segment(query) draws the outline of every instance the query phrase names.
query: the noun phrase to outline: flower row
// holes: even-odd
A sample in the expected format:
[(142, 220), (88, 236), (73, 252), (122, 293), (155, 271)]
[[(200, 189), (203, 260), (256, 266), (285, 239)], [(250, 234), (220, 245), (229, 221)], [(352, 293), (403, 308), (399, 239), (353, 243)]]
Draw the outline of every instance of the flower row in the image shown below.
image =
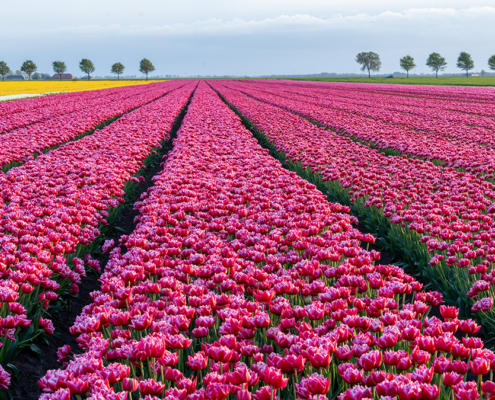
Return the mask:
[[(132, 86), (150, 84), (152, 81), (138, 79), (136, 80), (67, 80), (63, 81), (51, 80), (35, 80), (20, 82), (18, 81), (4, 82), (0, 89), (0, 96), (27, 94), (34, 96), (46, 95), (56, 93), (64, 93), (86, 91), (98, 90), (124, 86)], [(3, 109), (0, 106), (0, 111)]]
[[(85, 262), (80, 258), (85, 246), (90, 245), (99, 234), (100, 228), (112, 221), (119, 205), (124, 202), (125, 189), (139, 180), (136, 175), (144, 165), (146, 158), (166, 140), (175, 121), (189, 99), (196, 83), (182, 83), (183, 87), (171, 91), (168, 95), (125, 115), (117, 121), (78, 141), (68, 143), (0, 176), (0, 269), (2, 276), (0, 283), (0, 363), (4, 365), (38, 335), (52, 332), (51, 322), (43, 317), (51, 304), (56, 303), (61, 295), (78, 294), (78, 285), (85, 274)], [(90, 268), (99, 269), (97, 260), (86, 259)]]
[[(360, 242), (373, 243), (374, 237), (353, 229), (347, 207), (327, 202), (324, 195), (311, 184), (285, 169), (260, 146), (237, 117), (203, 81), (197, 88), (163, 172), (154, 179), (155, 184), (135, 207), (140, 211), (137, 228), (114, 249), (101, 279), (101, 289), (92, 293), (93, 304), (86, 306), (71, 328), (83, 352), (75, 355), (67, 345), (57, 351), (63, 368), (49, 371), (38, 383), (45, 393), (40, 400), (55, 400), (81, 396), (91, 399), (138, 399), (222, 400), (230, 395), (242, 400), (321, 399), (360, 400), (380, 396), (385, 400), (399, 395), (402, 400), (433, 400), (438, 398), (477, 399), (481, 390), (491, 396), (494, 385), (490, 382), (478, 385), (465, 379), (468, 372), (480, 376), (495, 368), (494, 353), (484, 348), (481, 340), (473, 336), (480, 328), (471, 320), (459, 321), (457, 308), (440, 306), (441, 318), (428, 317), (431, 307), (443, 303), (440, 293), (421, 291), (422, 285), (394, 265), (379, 265), (380, 254), (360, 247)], [(459, 330), (467, 335), (461, 341), (454, 334)]]

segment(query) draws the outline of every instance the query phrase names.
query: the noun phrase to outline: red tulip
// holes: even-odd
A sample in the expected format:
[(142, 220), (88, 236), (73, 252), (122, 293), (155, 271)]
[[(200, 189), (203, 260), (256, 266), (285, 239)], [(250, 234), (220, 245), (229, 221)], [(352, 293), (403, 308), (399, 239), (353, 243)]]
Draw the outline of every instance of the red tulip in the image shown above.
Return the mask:
[(477, 357), (479, 358), (474, 359), (469, 362), (469, 366), (474, 375), (482, 375), (487, 374), (490, 370), (490, 362), (486, 359), (481, 357)]
[(403, 385), (400, 385), (398, 389), (398, 393), (400, 398), (400, 400), (420, 400), (422, 395), (422, 391), (421, 386), (419, 383), (413, 382), (412, 383), (408, 383)]
[(453, 387), (459, 383), (464, 379), (463, 375), (459, 375), (459, 374), (455, 372), (451, 372), (449, 373), (445, 372), (444, 374), (443, 372), (443, 384), (447, 386)]
[(157, 382), (152, 379), (148, 379), (140, 382), (138, 386), (140, 392), (144, 395), (152, 395), (156, 396), (160, 395), (165, 387), (165, 385), (159, 382)]
[(477, 400), (480, 396), (477, 390), (476, 382), (469, 381), (471, 382), (462, 382), (453, 387), (453, 391), (454, 395), (457, 400)]
[(440, 388), (437, 386), (424, 383), (422, 383), (421, 386), (421, 400), (436, 400), (438, 397), (440, 393)]
[(283, 373), (278, 369), (271, 367), (267, 367), (264, 372), (264, 376), (263, 378), (266, 383), (274, 389), (276, 390), (285, 387), (289, 379), (284, 377)]
[(311, 394), (316, 395), (324, 395), (329, 392), (330, 383), (330, 379), (326, 378), (319, 374), (313, 373), (310, 377), (305, 378), (306, 386)]

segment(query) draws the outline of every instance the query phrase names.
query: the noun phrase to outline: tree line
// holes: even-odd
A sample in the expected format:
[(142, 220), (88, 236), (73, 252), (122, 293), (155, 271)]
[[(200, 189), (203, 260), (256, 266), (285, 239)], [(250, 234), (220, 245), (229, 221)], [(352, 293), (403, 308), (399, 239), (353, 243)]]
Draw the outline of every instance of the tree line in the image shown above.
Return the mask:
[[(30, 81), (33, 73), (37, 72), (37, 65), (31, 60), (27, 60), (23, 62), (20, 70), (28, 75)], [(150, 60), (143, 58), (139, 64), (139, 71), (146, 75), (146, 80), (148, 80), (148, 74), (156, 69)], [(95, 71), (94, 63), (88, 59), (82, 59), (79, 64), (79, 67), (81, 71), (88, 75), (88, 81), (90, 78), (90, 74)], [(52, 62), (52, 67), (55, 73), (60, 76), (60, 80), (62, 80), (62, 74), (66, 72), (67, 68), (65, 62), (56, 60)], [(117, 74), (119, 80), (121, 75), (124, 71), (125, 67), (120, 61), (111, 65), (111, 73)], [(6, 62), (0, 60), (0, 73), (4, 81), (6, 75), (12, 73)]]
[[(381, 63), (379, 55), (373, 52), (361, 52), (356, 57), (356, 62), (361, 65), (361, 71), (368, 71), (369, 78), (372, 71), (379, 71), (381, 67)], [(438, 71), (444, 71), (447, 66), (446, 59), (439, 54), (440, 53), (433, 52), (428, 57), (425, 64), (436, 73), (436, 78), (438, 78)], [(461, 52), (458, 57), (456, 67), (466, 72), (466, 77), (468, 77), (468, 71), (474, 69), (474, 62), (470, 54), (466, 52)], [(400, 59), (400, 67), (406, 71), (408, 78), (408, 73), (417, 66), (412, 56), (406, 55)], [(488, 65), (491, 70), (495, 70), (495, 55), (492, 55), (488, 60)]]

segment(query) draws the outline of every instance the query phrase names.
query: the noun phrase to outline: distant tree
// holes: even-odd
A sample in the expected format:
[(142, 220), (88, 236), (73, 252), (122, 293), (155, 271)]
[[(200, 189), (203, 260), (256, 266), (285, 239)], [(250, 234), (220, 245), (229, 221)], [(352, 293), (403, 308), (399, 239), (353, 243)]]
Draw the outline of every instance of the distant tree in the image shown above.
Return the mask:
[(41, 73), (41, 79), (50, 79), (51, 77), (51, 75), (46, 73)]
[(0, 75), (2, 75), (3, 80), (5, 80), (5, 76), (12, 72), (6, 63), (7, 62), (1, 61), (0, 62)]
[(155, 68), (151, 62), (147, 59), (143, 58), (140, 62), (140, 66), (139, 71), (142, 73), (146, 74), (146, 80), (148, 80), (148, 74), (149, 72), (153, 72), (155, 69)]
[(123, 64), (119, 62), (115, 63), (114, 63), (111, 68), (111, 73), (117, 74), (118, 76), (118, 81), (120, 78), (120, 74), (122, 74), (123, 73), (125, 68)]
[(378, 54), (373, 52), (360, 52), (356, 57), (356, 62), (361, 65), (361, 70), (363, 71), (368, 70), (369, 79), (370, 77), (370, 71), (379, 71), (381, 67), (381, 62)]
[(485, 71), (482, 69), (480, 73), (482, 75), (480, 76), (485, 76), (486, 75), (486, 71)]
[(436, 73), (436, 78), (438, 78), (438, 72), (441, 71), (445, 70), (447, 63), (444, 57), (443, 57), (438, 53), (434, 52), (429, 55), (429, 56), (426, 62), (426, 65)]
[(28, 76), (30, 81), (31, 77), (31, 74), (37, 70), (37, 66), (36, 65), (33, 61), (29, 60), (26, 60), (22, 65), (20, 69), (21, 71), (26, 73)]
[(39, 80), (40, 78), (40, 74), (36, 72), (36, 73), (33, 74), (32, 79), (35, 80)]
[(488, 65), (491, 70), (495, 70), (495, 55), (492, 55), (488, 60)]
[(19, 70), (16, 70), (15, 73), (16, 76), (23, 76), (23, 72)]
[(66, 73), (67, 68), (65, 64), (65, 62), (59, 61), (56, 61), (52, 62), (52, 65), (54, 72), (60, 76), (60, 80), (62, 80), (62, 75), (65, 71)]
[(413, 56), (408, 55), (403, 57), (400, 60), (400, 65), (402, 69), (406, 71), (407, 77), (408, 79), (408, 76), (409, 70), (414, 69), (416, 66)]
[(87, 59), (82, 59), (79, 65), (80, 70), (88, 75), (88, 80), (90, 80), (90, 74), (95, 71), (95, 69), (94, 65), (91, 60)]
[(461, 52), (457, 60), (457, 67), (462, 70), (466, 71), (466, 77), (468, 77), (468, 71), (474, 69), (474, 63), (472, 59), (470, 54), (466, 52)]

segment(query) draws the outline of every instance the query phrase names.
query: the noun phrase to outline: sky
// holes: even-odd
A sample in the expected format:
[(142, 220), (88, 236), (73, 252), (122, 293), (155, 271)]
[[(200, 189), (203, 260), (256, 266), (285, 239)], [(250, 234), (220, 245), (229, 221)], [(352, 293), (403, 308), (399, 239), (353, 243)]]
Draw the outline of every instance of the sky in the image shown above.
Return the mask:
[(444, 56), (448, 63), (447, 72), (462, 72), (455, 67), (458, 52), (467, 51), (473, 56), (476, 71), (488, 70), (487, 60), (495, 51), (495, 0), (393, 0), (190, 0), (87, 0), (83, 1), (23, 0), (20, 2), (2, 2), (0, 9), (0, 58), (13, 70), (19, 69), (24, 60), (31, 59), (38, 65), (38, 72), (52, 73), (51, 62), (55, 60), (65, 61), (69, 72), (80, 77), (78, 63), (83, 57), (94, 61), (96, 76), (110, 75), (110, 67), (115, 62), (122, 62), (126, 67), (124, 75), (141, 75), (138, 70), (139, 59), (147, 58), (153, 62), (156, 75), (237, 75), (298, 74), (327, 72), (358, 73), (360, 68), (355, 61), (356, 54), (362, 51), (374, 51), (380, 55), (382, 62), (381, 74), (400, 70), (399, 59), (405, 55), (413, 56), (418, 66), (413, 72), (430, 72), (424, 63), (428, 54), (434, 51)]

